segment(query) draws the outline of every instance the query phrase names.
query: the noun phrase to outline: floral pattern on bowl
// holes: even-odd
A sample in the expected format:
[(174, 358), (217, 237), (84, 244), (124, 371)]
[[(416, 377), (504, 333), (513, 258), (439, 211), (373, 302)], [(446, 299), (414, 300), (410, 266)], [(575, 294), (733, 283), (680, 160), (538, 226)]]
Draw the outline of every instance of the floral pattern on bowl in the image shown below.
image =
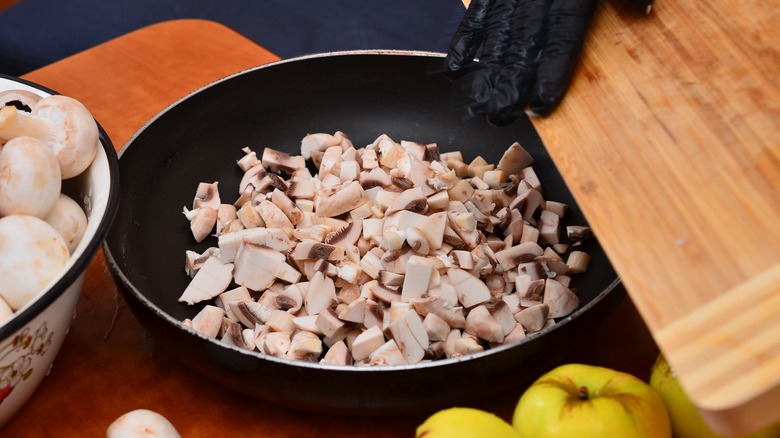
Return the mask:
[(52, 343), (54, 333), (49, 330), (45, 320), (32, 334), (29, 326), (24, 329), (5, 345), (0, 346), (0, 405), (8, 397), (19, 382), (27, 380), (35, 371), (33, 367), (33, 357), (45, 355)]

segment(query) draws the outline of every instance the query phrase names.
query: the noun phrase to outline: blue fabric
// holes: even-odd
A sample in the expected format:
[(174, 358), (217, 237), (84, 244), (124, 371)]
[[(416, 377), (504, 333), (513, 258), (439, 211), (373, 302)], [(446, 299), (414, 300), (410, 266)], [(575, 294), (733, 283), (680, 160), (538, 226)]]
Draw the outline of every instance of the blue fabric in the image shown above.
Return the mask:
[(287, 58), (311, 53), (355, 49), (395, 49), (445, 51), (464, 9), (459, 0), (245, 0), (177, 0), (19, 0), (16, 4), (0, 13), (0, 73), (19, 75), (149, 24), (176, 18), (199, 18), (217, 21), (230, 27), (282, 57)]

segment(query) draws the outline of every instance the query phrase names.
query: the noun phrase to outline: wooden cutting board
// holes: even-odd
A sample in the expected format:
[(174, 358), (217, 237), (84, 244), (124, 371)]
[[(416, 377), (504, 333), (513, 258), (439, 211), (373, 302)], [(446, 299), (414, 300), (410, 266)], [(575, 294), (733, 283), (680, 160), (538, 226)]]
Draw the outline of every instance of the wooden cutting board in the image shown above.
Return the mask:
[(731, 1), (657, 0), (650, 17), (637, 17), (608, 4), (601, 4), (587, 40), (581, 64), (564, 104), (550, 117), (534, 121), (535, 125), (658, 344), (678, 374), (682, 384), (709, 424), (720, 432), (743, 433), (780, 421), (780, 86), (780, 2), (755, 0)]

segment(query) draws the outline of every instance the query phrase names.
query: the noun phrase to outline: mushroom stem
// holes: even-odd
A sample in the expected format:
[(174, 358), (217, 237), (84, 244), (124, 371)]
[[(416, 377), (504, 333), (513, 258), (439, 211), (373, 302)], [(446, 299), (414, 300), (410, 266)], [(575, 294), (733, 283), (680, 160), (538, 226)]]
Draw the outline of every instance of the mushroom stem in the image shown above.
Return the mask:
[(37, 138), (47, 143), (54, 139), (54, 133), (52, 127), (48, 122), (22, 114), (13, 106), (4, 106), (0, 111), (0, 138), (10, 139), (21, 136), (29, 136)]

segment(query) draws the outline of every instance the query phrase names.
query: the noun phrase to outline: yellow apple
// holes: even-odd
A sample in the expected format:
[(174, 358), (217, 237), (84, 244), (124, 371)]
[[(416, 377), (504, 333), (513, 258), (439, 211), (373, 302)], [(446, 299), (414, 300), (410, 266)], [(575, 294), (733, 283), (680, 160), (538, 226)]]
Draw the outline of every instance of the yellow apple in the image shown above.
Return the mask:
[(553, 369), (536, 380), (521, 396), (513, 416), (513, 425), (520, 433), (521, 437), (545, 438), (550, 437), (562, 438), (570, 437), (627, 438), (667, 438), (671, 436), (671, 428), (668, 414), (661, 398), (648, 384), (629, 374), (607, 368), (581, 364), (566, 364)]
[(519, 438), (518, 434), (509, 423), (494, 414), (481, 410), (473, 408), (453, 407), (436, 412), (417, 428), (415, 438), (475, 438), (480, 437), (503, 438)]
[[(650, 380), (650, 384), (660, 395), (667, 407), (670, 417), (674, 438), (720, 438), (725, 437), (711, 430), (704, 421), (696, 408), (683, 390), (673, 371), (663, 355), (659, 355), (652, 369)], [(780, 436), (780, 425), (752, 434), (744, 436), (742, 438), (776, 438)]]

